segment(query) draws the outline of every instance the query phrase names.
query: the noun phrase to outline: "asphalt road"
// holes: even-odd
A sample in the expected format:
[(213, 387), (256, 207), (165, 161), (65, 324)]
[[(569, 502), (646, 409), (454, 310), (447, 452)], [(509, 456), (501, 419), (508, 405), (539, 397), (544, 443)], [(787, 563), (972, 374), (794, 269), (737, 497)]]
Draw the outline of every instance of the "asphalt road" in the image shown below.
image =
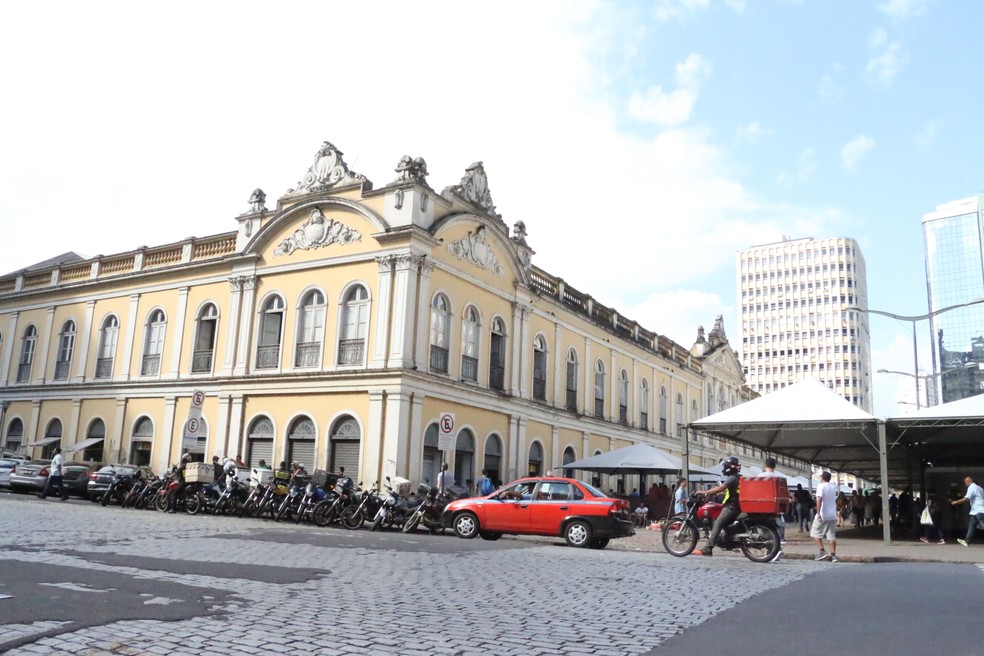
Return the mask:
[[(873, 565), (786, 560), (772, 564), (754, 564), (739, 556), (676, 559), (665, 554), (627, 549), (576, 550), (557, 539), (462, 540), (448, 534), (348, 531), (249, 519), (179, 515), (101, 507), (84, 501), (39, 501), (32, 497), (0, 494), (0, 653), (22, 656), (41, 654), (233, 654), (248, 653), (430, 656), (435, 654), (517, 656), (540, 654), (587, 656), (669, 653), (670, 648), (693, 654), (855, 653), (897, 655), (913, 653), (984, 654), (972, 638), (984, 575), (977, 566), (911, 564)], [(819, 608), (828, 619), (817, 621)]]

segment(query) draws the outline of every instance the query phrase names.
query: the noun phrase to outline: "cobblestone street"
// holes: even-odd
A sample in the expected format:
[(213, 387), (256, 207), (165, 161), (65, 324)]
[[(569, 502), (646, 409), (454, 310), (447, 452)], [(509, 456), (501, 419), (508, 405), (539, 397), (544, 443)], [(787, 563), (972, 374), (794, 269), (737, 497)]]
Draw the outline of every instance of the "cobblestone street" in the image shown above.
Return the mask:
[(662, 553), (626, 549), (627, 540), (606, 551), (571, 549), (551, 542), (505, 539), (495, 542), (461, 540), (452, 536), (408, 535), (277, 524), (264, 520), (204, 517), (104, 508), (84, 502), (42, 502), (30, 497), (0, 494), (0, 651), (15, 655), (49, 653), (96, 654), (233, 654), (237, 653), (398, 654), (572, 654), (643, 654), (687, 627), (702, 622), (746, 598), (824, 569), (809, 560), (760, 565), (741, 558), (677, 559)]

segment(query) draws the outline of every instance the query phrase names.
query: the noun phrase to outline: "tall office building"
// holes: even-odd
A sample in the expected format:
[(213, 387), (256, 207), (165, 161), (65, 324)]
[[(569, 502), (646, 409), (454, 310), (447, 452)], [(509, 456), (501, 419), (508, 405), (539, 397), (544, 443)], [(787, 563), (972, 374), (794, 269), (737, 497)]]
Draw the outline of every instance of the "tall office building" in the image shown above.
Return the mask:
[[(982, 234), (984, 219), (984, 193), (976, 196), (939, 205), (934, 212), (925, 214), (922, 219), (925, 246), (928, 312), (932, 313), (984, 297), (984, 240)], [(984, 303), (945, 311), (930, 319), (933, 359), (933, 374), (929, 379), (929, 404), (949, 402), (984, 392)]]
[(869, 412), (873, 409), (870, 388), (870, 346), (866, 314), (848, 310), (851, 305), (867, 307), (866, 275), (864, 258), (855, 240), (847, 238), (805, 238), (762, 245), (737, 253), (738, 296), (741, 308), (742, 362), (748, 386), (763, 395), (808, 377), (816, 378), (857, 406)]

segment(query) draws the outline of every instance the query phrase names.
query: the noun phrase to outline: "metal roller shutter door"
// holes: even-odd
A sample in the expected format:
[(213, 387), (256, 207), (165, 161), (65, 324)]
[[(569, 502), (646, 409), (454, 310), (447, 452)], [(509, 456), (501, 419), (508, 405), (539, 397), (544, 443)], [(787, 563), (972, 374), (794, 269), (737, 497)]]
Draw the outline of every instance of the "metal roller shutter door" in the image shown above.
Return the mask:
[(344, 467), (347, 475), (353, 478), (358, 478), (359, 472), (359, 454), (361, 442), (356, 440), (332, 440), (332, 461), (330, 465), (333, 472), (338, 472), (340, 467)]
[(264, 460), (271, 468), (277, 466), (273, 461), (273, 439), (252, 439), (248, 441), (248, 463), (251, 468), (259, 468), (259, 460)]
[(309, 472), (313, 472), (316, 467), (315, 458), (315, 440), (306, 440), (294, 439), (290, 441), (290, 449), (289, 458), (290, 462), (296, 462), (303, 465)]

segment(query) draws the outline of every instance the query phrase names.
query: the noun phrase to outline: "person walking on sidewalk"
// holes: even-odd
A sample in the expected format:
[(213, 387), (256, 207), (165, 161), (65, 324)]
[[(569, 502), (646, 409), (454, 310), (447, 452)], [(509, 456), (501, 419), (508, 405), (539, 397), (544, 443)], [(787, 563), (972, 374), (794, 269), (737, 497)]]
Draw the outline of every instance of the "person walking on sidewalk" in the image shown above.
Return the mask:
[(36, 496), (40, 499), (45, 499), (47, 495), (51, 492), (53, 487), (57, 486), (60, 496), (63, 501), (68, 499), (68, 495), (63, 485), (63, 475), (64, 459), (59, 448), (54, 449), (54, 456), (52, 461), (49, 466), (49, 475), (42, 493)]
[(965, 538), (956, 540), (961, 545), (967, 547), (972, 540), (976, 528), (979, 522), (984, 527), (984, 489), (977, 485), (969, 475), (963, 480), (968, 490), (963, 498), (951, 502), (952, 507), (965, 503), (970, 504), (967, 532)]
[[(942, 524), (943, 506), (939, 498), (933, 490), (929, 490), (926, 507), (921, 518), (921, 522), (924, 533), (920, 540), (925, 543), (934, 542), (941, 544), (945, 544), (942, 532)], [(930, 521), (926, 524), (927, 514)]]
[[(836, 528), (837, 518), (836, 499), (838, 492), (837, 485), (831, 482), (831, 475), (829, 471), (824, 471), (821, 476), (821, 484), (817, 487), (816, 500), (816, 514), (812, 523), (810, 535), (815, 541), (818, 547), (818, 553), (814, 560), (820, 561), (827, 560), (837, 563), (836, 548)], [(829, 554), (824, 548), (823, 541), (825, 537), (830, 549)]]
[(804, 532), (804, 529), (810, 527), (810, 510), (813, 500), (809, 491), (803, 489), (802, 484), (797, 484), (794, 496), (796, 503), (796, 512), (798, 520), (800, 533)]

